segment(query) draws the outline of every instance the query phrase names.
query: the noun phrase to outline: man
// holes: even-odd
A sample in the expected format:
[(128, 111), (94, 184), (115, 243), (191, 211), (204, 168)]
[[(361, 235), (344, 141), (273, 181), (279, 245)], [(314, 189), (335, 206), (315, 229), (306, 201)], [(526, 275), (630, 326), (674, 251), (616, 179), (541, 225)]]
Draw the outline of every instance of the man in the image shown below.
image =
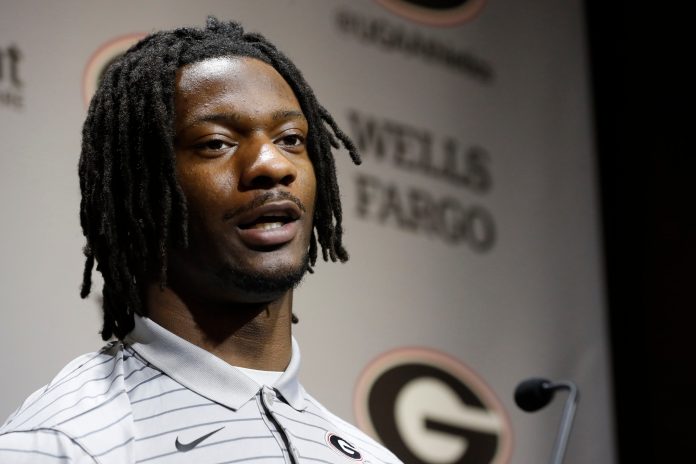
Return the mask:
[(303, 389), (297, 379), (300, 353), (291, 335), (293, 289), (316, 262), (319, 245), (325, 259), (346, 261), (347, 254), (342, 244), (341, 211), (331, 146), (345, 145), (355, 162), (360, 162), (354, 146), (320, 105), (295, 66), (261, 35), (245, 33), (237, 23), (222, 23), (211, 17), (205, 29), (187, 28), (153, 34), (142, 40), (108, 69), (93, 100), (85, 123), (79, 171), (82, 195), (81, 222), (87, 241), (82, 297), (89, 294), (94, 263), (103, 276), (104, 340), (118, 337), (99, 352), (80, 357), (68, 365), (52, 382), (32, 395), (0, 430), (0, 462), (150, 463), (171, 462), (347, 462), (398, 463), (396, 457), (355, 428), (330, 413)]

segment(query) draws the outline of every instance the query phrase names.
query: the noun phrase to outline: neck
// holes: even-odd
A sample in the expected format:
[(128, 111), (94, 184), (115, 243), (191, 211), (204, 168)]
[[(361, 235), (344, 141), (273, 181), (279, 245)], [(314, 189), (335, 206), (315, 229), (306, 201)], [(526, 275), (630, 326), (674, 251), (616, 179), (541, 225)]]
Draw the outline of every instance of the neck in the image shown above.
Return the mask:
[(154, 284), (148, 288), (147, 297), (148, 317), (161, 326), (178, 336), (206, 350), (232, 365), (261, 370), (284, 371), (290, 360), (291, 348), (292, 289), (277, 299), (270, 302), (249, 304), (205, 302), (184, 297), (171, 288), (160, 289), (158, 285)]

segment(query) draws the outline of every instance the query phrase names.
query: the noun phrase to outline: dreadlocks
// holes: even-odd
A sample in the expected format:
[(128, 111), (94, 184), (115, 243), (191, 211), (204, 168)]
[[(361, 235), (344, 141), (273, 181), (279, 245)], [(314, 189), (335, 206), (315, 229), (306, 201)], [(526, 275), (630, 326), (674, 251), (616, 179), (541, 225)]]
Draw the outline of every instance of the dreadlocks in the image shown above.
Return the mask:
[(314, 225), (309, 250), (310, 271), (316, 263), (319, 243), (324, 260), (347, 261), (348, 255), (342, 244), (342, 213), (332, 149), (344, 145), (355, 164), (360, 164), (360, 158), (352, 141), (340, 129), (328, 111), (321, 106), (300, 72), (289, 59), (260, 34), (246, 33), (239, 24), (209, 17), (205, 28), (182, 28), (154, 33), (141, 40), (108, 68), (91, 102), (84, 126), (79, 171), (81, 194), (80, 221), (86, 240), (84, 251), (86, 258), (81, 293), (83, 299), (90, 293), (92, 271), (95, 264), (104, 277), (102, 339), (107, 340), (113, 335), (121, 339), (134, 328), (134, 313), (144, 314), (143, 284), (157, 275), (161, 286), (166, 286), (168, 251), (171, 247), (187, 247), (187, 206), (184, 194), (176, 179), (174, 148), (174, 89), (177, 69), (191, 63), (222, 56), (242, 56), (258, 59), (274, 67), (290, 86), (299, 102), (309, 126), (307, 146), (316, 173), (317, 191)]

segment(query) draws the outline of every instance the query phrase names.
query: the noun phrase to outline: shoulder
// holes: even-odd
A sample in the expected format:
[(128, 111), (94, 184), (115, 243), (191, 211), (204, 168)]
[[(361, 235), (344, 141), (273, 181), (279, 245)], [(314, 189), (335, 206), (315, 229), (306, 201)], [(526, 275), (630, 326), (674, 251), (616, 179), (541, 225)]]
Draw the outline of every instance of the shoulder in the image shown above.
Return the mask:
[(400, 464), (402, 461), (382, 445), (352, 424), (342, 419), (330, 411), (317, 400), (309, 394), (305, 393), (309, 405), (308, 412), (321, 415), (323, 419), (331, 423), (336, 431), (336, 434), (359, 450), (361, 449), (373, 455), (385, 463), (390, 464)]
[(119, 344), (109, 344), (98, 352), (83, 355), (70, 362), (45, 386), (41, 388), (28, 397), (21, 406), (0, 429), (0, 433), (25, 431), (40, 428), (52, 428), (70, 420), (75, 414), (83, 413), (93, 406), (99, 404), (113, 392), (110, 387), (119, 379), (119, 361), (121, 357)]
[(5, 432), (0, 435), (0, 462), (10, 462), (15, 464), (60, 463), (70, 462), (76, 464), (93, 464), (97, 462), (91, 455), (81, 448), (79, 444), (66, 435), (56, 430), (48, 429), (38, 429), (30, 431), (23, 431)]
[[(124, 426), (128, 429), (131, 407), (124, 385), (124, 360), (128, 355), (122, 344), (117, 342), (108, 344), (98, 352), (82, 355), (71, 362), (56, 375), (48, 384), (31, 395), (0, 429), (0, 456), (12, 457), (11, 463), (18, 457), (29, 458), (29, 462), (49, 462), (53, 459), (81, 462), (76, 456), (92, 457), (103, 448), (128, 439), (130, 430), (124, 430)], [(102, 462), (93, 458), (84, 462)], [(40, 455), (45, 460), (37, 460)]]

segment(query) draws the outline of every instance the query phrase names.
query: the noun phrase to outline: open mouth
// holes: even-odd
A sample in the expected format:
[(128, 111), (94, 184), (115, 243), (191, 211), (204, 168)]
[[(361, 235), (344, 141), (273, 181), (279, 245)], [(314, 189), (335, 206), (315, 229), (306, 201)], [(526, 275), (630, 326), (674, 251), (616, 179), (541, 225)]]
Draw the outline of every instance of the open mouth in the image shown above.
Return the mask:
[(255, 249), (273, 249), (293, 241), (300, 229), (300, 220), (302, 216), (302, 210), (293, 201), (282, 201), (267, 203), (240, 214), (236, 219), (239, 237), (248, 246)]
[(240, 229), (246, 230), (251, 229), (266, 230), (270, 230), (280, 228), (286, 224), (295, 220), (295, 219), (287, 215), (273, 215), (265, 216), (265, 215), (259, 217), (250, 223), (244, 224), (239, 225)]

